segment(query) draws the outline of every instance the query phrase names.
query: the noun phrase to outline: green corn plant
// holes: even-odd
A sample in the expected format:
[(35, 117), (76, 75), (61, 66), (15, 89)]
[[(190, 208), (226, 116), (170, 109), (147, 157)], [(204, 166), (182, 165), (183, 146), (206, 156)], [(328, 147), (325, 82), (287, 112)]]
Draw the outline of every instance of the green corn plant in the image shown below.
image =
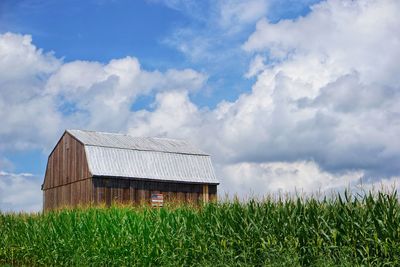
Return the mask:
[(261, 200), (251, 199), (242, 203), (238, 199), (195, 206), (188, 204), (171, 203), (160, 209), (155, 209), (145, 206), (116, 205), (109, 208), (103, 207), (83, 207), (75, 209), (65, 209), (46, 213), (24, 214), (0, 213), (0, 265), (32, 265), (36, 266), (57, 265), (79, 266), (86, 265), (129, 266), (137, 265), (142, 266), (160, 265), (167, 266), (280, 266), (284, 265), (299, 266), (348, 266), (361, 265), (380, 266), (384, 265), (393, 266), (400, 264), (400, 206), (397, 192), (381, 192), (356, 195), (346, 192), (330, 198), (307, 197), (302, 196), (290, 197), (280, 196), (276, 198), (268, 196)]

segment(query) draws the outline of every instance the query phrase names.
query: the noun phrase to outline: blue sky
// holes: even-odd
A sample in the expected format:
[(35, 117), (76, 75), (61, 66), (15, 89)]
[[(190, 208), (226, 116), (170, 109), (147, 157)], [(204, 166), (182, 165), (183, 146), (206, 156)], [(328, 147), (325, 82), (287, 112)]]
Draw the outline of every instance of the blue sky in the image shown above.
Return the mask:
[[(17, 187), (26, 180), (36, 189), (44, 173), (47, 155), (65, 128), (76, 128), (188, 139), (213, 155), (223, 191), (245, 195), (251, 192), (262, 194), (279, 190), (292, 190), (294, 186), (309, 191), (321, 189), (328, 190), (359, 183), (364, 178), (369, 184), (398, 181), (400, 146), (394, 137), (400, 133), (397, 116), (400, 112), (394, 102), (399, 96), (399, 74), (394, 60), (400, 51), (394, 44), (399, 41), (398, 27), (394, 13), (400, 9), (396, 1), (343, 1), (288, 0), (214, 1), (151, 0), (145, 1), (101, 0), (82, 1), (5, 0), (0, 3), (0, 108), (4, 127), (0, 134), (0, 169), (3, 173), (0, 184), (0, 208), (36, 210), (38, 206), (27, 206), (24, 201), (11, 200), (4, 190), (5, 185)], [(27, 196), (38, 195), (28, 191)]]
[(159, 44), (163, 37), (176, 26), (186, 24), (190, 21), (181, 13), (163, 6), (140, 1), (71, 1), (3, 1), (3, 31), (14, 31), (23, 33), (32, 34), (37, 45), (47, 51), (54, 51), (56, 56), (64, 57), (66, 61), (79, 60), (94, 60), (104, 62), (128, 55), (135, 55), (142, 59), (142, 64), (149, 68), (158, 68), (170, 61), (174, 63), (181, 62), (184, 58), (173, 49)]

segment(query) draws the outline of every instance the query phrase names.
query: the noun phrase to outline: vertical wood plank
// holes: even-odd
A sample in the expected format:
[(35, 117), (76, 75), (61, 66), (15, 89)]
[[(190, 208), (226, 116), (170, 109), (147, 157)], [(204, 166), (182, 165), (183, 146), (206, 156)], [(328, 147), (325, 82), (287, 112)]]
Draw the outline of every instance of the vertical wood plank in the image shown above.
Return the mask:
[(204, 184), (203, 187), (203, 202), (206, 203), (209, 201), (209, 186), (206, 184)]

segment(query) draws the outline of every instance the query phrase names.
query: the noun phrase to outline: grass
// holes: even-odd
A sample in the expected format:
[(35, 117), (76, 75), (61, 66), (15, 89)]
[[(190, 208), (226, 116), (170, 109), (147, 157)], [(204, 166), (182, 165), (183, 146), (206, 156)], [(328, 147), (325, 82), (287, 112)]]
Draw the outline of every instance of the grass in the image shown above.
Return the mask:
[(400, 266), (400, 208), (397, 192), (370, 194), (353, 198), (348, 195), (319, 200), (312, 198), (267, 199), (260, 201), (212, 203), (201, 207), (176, 206), (159, 209), (116, 206), (109, 208), (68, 209), (42, 214), (0, 214), (0, 265), (52, 265), (85, 266), (89, 265), (128, 266), (136, 265), (143, 266), (159, 265), (170, 266), (325, 266), (385, 265), (392, 266)]

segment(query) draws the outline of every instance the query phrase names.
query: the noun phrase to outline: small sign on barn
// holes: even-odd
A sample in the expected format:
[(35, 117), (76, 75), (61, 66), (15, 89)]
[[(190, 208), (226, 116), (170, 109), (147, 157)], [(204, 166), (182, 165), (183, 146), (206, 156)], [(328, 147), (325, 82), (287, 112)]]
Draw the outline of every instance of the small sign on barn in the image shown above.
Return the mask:
[(163, 194), (152, 194), (151, 197), (151, 203), (152, 207), (163, 207)]

